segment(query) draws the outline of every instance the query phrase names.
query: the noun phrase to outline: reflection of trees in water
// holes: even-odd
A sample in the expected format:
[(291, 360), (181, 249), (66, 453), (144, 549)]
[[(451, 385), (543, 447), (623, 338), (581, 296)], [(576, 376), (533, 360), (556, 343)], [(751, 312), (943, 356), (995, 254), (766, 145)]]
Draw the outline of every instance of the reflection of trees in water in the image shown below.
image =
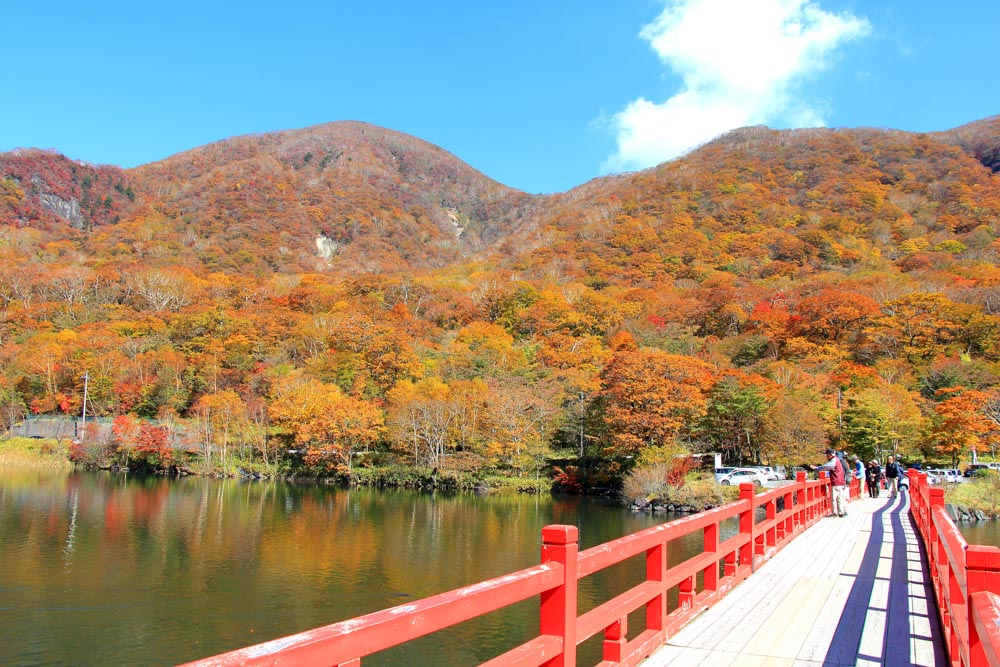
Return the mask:
[[(5, 604), (27, 610), (22, 620), (0, 615), (0, 636), (15, 637), (27, 632), (52, 638), (51, 664), (71, 664), (73, 655), (88, 654), (95, 660), (141, 662), (154, 654), (159, 661), (177, 663), (354, 617), (533, 566), (540, 561), (541, 527), (563, 522), (581, 526), (581, 548), (587, 548), (662, 521), (665, 517), (638, 515), (587, 498), (516, 495), (433, 494), (400, 490), (346, 489), (316, 485), (89, 473), (50, 475), (0, 472), (0, 589), (16, 581), (23, 597), (5, 597)], [(373, 664), (440, 664), (440, 654), (469, 656), (468, 662), (485, 661), (537, 632), (537, 601), (531, 601), (461, 625), (440, 635), (365, 662)], [(583, 581), (580, 604), (592, 606), (636, 583), (644, 572), (641, 557), (621, 568)], [(33, 614), (53, 601), (74, 614)], [(0, 664), (17, 663), (14, 646), (0, 647)]]

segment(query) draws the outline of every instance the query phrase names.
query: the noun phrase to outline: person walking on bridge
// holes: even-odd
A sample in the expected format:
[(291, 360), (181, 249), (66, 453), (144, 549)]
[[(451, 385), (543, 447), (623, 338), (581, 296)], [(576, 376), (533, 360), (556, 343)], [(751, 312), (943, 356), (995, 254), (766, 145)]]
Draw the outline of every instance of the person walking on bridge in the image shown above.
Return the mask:
[(891, 494), (891, 499), (895, 501), (898, 491), (898, 485), (899, 479), (903, 474), (899, 463), (895, 461), (894, 457), (890, 455), (887, 459), (887, 462), (884, 473), (890, 488)]
[(832, 504), (833, 516), (847, 517), (848, 488), (846, 483), (847, 475), (846, 466), (836, 454), (835, 449), (829, 448), (825, 452), (828, 459), (827, 463), (820, 466), (810, 466), (814, 470), (821, 471), (825, 470), (829, 472), (832, 488)]

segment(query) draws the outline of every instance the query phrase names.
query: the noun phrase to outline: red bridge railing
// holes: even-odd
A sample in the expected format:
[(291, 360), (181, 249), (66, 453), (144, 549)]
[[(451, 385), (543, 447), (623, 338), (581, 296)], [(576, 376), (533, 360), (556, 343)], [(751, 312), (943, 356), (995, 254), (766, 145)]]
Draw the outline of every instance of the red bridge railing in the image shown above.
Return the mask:
[(968, 544), (945, 509), (943, 488), (928, 486), (925, 474), (912, 470), (908, 473), (911, 489), (911, 513), (926, 547), (931, 579), (950, 663), (956, 667), (1000, 667), (1000, 548)]
[[(364, 657), (468, 620), (538, 596), (540, 600), (539, 636), (483, 664), (491, 667), (522, 666), (570, 667), (576, 664), (576, 645), (603, 632), (603, 665), (635, 665), (654, 651), (689, 620), (714, 603), (797, 534), (830, 512), (830, 486), (825, 478), (808, 482), (803, 472), (794, 483), (756, 495), (753, 485), (742, 484), (738, 502), (657, 526), (578, 552), (578, 530), (576, 526), (553, 525), (543, 528), (540, 565), (407, 604), (193, 662), (188, 666), (275, 665), (359, 667)], [(645, 555), (645, 581), (579, 616), (577, 612), (577, 581), (633, 557)], [(674, 566), (668, 566), (667, 545), (671, 541), (701, 531), (704, 551)], [(646, 628), (628, 640), (628, 615), (645, 608)], [(722, 541), (722, 524), (736, 518), (739, 532)], [(668, 593), (677, 590), (677, 608), (668, 610)], [(858, 497), (858, 483), (852, 484), (851, 497)], [(763, 508), (763, 518), (758, 521), (758, 508)]]

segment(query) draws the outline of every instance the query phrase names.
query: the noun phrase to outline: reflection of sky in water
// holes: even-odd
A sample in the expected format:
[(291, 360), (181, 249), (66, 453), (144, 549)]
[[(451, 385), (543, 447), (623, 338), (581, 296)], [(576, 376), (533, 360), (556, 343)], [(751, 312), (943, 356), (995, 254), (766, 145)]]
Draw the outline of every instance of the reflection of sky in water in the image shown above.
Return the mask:
[[(174, 664), (357, 616), (533, 566), (539, 562), (542, 526), (557, 523), (578, 525), (582, 550), (665, 521), (667, 515), (634, 514), (617, 505), (584, 498), (529, 495), (447, 495), (401, 491), (345, 490), (322, 486), (194, 478), (120, 477), (92, 473), (24, 474), (0, 468), (0, 636), (0, 664)], [(477, 663), (488, 659), (537, 634), (537, 601), (532, 600), (453, 628), (425, 640), (365, 660), (365, 665), (438, 665), (445, 654), (450, 664)], [(581, 581), (581, 612), (643, 580), (644, 564), (642, 556)], [(702, 550), (700, 532), (668, 545), (671, 564)], [(736, 529), (734, 523), (723, 530), (722, 541)], [(581, 655), (597, 655), (588, 644)]]

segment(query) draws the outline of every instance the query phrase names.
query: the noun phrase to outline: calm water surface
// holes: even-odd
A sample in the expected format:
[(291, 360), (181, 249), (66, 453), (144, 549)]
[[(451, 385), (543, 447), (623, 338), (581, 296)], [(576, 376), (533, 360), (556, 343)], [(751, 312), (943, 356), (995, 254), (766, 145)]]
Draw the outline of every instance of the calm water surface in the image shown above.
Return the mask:
[[(555, 523), (579, 525), (583, 549), (672, 518), (632, 514), (620, 507), (578, 497), (446, 495), (398, 491), (348, 490), (318, 486), (196, 478), (172, 479), (0, 468), (0, 665), (170, 665), (290, 634), (407, 602), (538, 564), (541, 527)], [(485, 661), (537, 634), (537, 601), (530, 601), (365, 660), (363, 665), (470, 665)], [(643, 561), (637, 559), (581, 583), (580, 612), (643, 580)], [(699, 535), (670, 547), (672, 563), (701, 551)], [(591, 641), (583, 648), (581, 664), (596, 664), (598, 642)]]
[(958, 527), (968, 543), (1000, 547), (1000, 521), (994, 520), (975, 523), (957, 523)]

